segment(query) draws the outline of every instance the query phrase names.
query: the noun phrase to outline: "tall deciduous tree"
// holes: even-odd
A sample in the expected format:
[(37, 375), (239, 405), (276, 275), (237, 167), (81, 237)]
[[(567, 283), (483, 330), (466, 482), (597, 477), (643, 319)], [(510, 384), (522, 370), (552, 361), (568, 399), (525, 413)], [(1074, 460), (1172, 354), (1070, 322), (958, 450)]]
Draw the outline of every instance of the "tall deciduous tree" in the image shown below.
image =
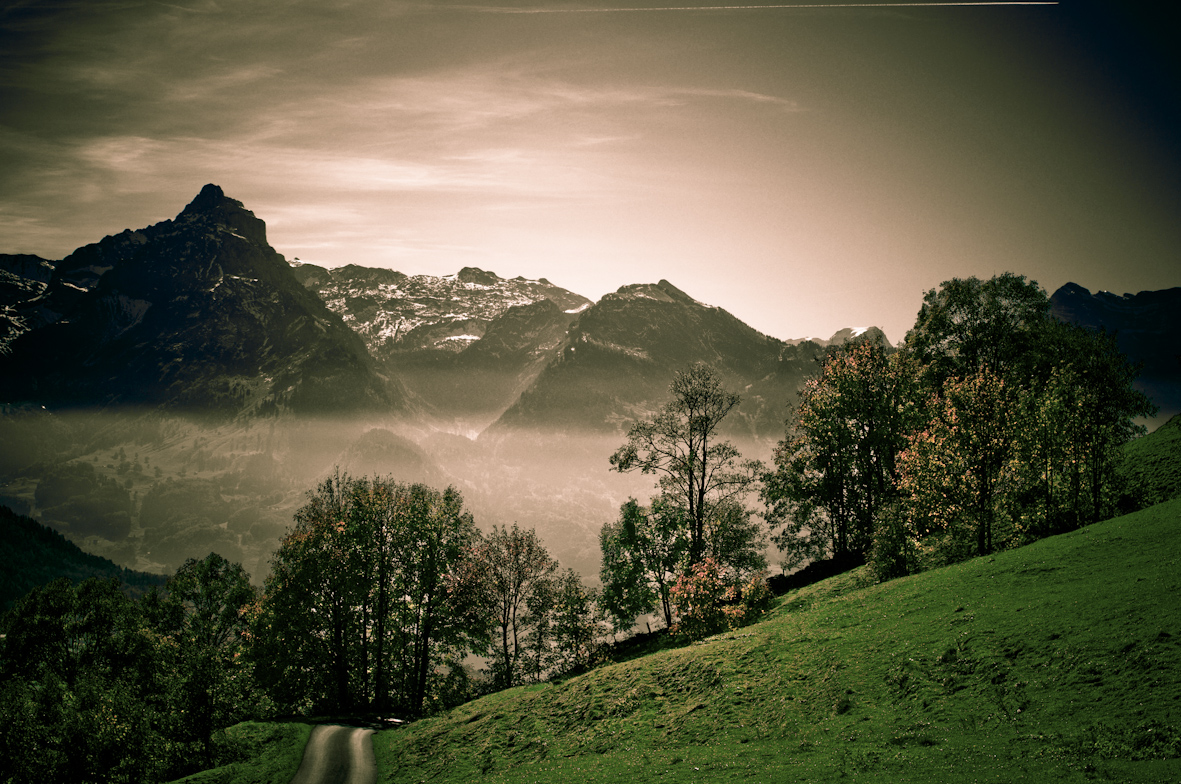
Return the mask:
[(1030, 377), (1039, 361), (1039, 345), (1049, 317), (1049, 299), (1036, 283), (1013, 273), (1007, 272), (984, 281), (974, 277), (952, 279), (927, 292), (913, 328), (906, 336), (905, 347), (925, 369), (931, 381), (932, 388), (937, 389), (949, 378), (965, 378), (984, 369), (1012, 384), (1016, 377)]
[(627, 440), (610, 458), (612, 469), (622, 472), (638, 470), (645, 474), (658, 474), (660, 491), (685, 511), (690, 561), (696, 562), (705, 556), (706, 511), (709, 504), (744, 495), (753, 485), (759, 465), (756, 461), (743, 462), (737, 449), (718, 435), (721, 421), (739, 404), (739, 396), (725, 390), (719, 375), (705, 363), (696, 363), (686, 370), (677, 373), (669, 388), (673, 398), (654, 416), (629, 428)]
[(602, 614), (598, 604), (598, 592), (584, 585), (579, 575), (569, 567), (556, 581), (554, 596), (555, 601), (552, 620), (555, 649), (554, 669), (558, 672), (566, 672), (590, 665), (597, 637), (602, 633)]
[(926, 428), (913, 436), (910, 447), (901, 455), (901, 484), (917, 534), (937, 547), (940, 560), (953, 561), (993, 551), (996, 542), (998, 519), (1007, 520), (1015, 482), (1013, 462), (1016, 456), (1015, 419), (1018, 392), (986, 368), (964, 380), (952, 378), (944, 384), (936, 414)]
[(461, 494), (451, 486), (440, 492), (420, 483), (409, 487), (397, 521), (401, 529), (398, 557), (399, 567), (395, 572), (395, 628), (398, 635), (394, 649), (400, 656), (402, 679), (401, 702), (412, 715), (420, 715), (433, 709), (428, 703), (432, 675), (442, 666), (456, 666), (468, 652), (482, 649), (487, 640), (476, 586), (466, 580), (464, 561), (474, 553), (479, 534), (471, 514), (464, 510)]
[(1099, 520), (1114, 511), (1114, 501), (1120, 489), (1118, 471), (1122, 445), (1145, 432), (1135, 419), (1154, 415), (1156, 408), (1149, 399), (1132, 386), (1138, 370), (1119, 349), (1114, 335), (1052, 320), (1047, 326), (1044, 342), (1048, 372), (1036, 379), (1024, 402), (1018, 446), (1025, 511), (1022, 524), (1029, 538), (1060, 532)]
[(169, 598), (182, 607), (182, 619), (176, 636), (181, 657), (181, 692), (188, 731), (201, 743), (206, 762), (211, 763), (213, 733), (245, 717), (242, 707), (252, 703), (252, 679), (240, 656), (246, 625), (246, 612), (257, 596), (241, 564), (232, 564), (215, 552), (201, 560), (189, 559), (168, 582)]
[(690, 544), (680, 511), (664, 499), (657, 496), (649, 507), (642, 506), (634, 499), (630, 499), (621, 506), (619, 518), (604, 525), (600, 532), (602, 597), (604, 607), (611, 616), (617, 630), (629, 629), (638, 615), (659, 611), (669, 627), (673, 622), (670, 589), (675, 581), (680, 565), (687, 557)]
[(551, 585), (559, 564), (550, 556), (533, 529), (523, 531), (515, 524), (510, 528), (494, 526), (477, 552), (486, 574), (487, 588), (497, 639), (493, 644), (497, 681), (504, 689), (519, 683), (527, 614), (538, 620), (546, 619), (541, 608), (535, 605), (535, 611), (528, 614), (528, 601), (536, 595), (539, 600), (552, 594)]
[(873, 340), (853, 340), (829, 351), (819, 376), (806, 383), (788, 424), (789, 437), (780, 443), (775, 454), (775, 471), (765, 475), (762, 493), (772, 527), (778, 529), (775, 539), (790, 566), (825, 557), (850, 555), (861, 557), (869, 554), (876, 519), (896, 495), (897, 459), (914, 427), (923, 420), (924, 398), (919, 388), (917, 364), (908, 356)]

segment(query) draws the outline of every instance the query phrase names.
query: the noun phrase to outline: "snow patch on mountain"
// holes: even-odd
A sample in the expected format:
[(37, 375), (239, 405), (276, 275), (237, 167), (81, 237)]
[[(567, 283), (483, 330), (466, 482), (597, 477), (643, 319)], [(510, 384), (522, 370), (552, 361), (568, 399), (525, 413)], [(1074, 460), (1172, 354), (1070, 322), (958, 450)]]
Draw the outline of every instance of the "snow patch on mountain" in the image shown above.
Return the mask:
[(301, 264), (299, 276), (306, 287), (314, 291), (364, 339), (371, 353), (378, 355), (429, 348), (460, 351), (481, 338), (490, 322), (513, 307), (530, 305), (548, 299), (566, 312), (577, 313), (592, 305), (589, 300), (545, 281), (521, 278), (503, 279), (490, 272), (467, 266), (455, 274), (441, 276), (421, 275), (408, 276), (391, 270), (350, 265), (331, 270)]

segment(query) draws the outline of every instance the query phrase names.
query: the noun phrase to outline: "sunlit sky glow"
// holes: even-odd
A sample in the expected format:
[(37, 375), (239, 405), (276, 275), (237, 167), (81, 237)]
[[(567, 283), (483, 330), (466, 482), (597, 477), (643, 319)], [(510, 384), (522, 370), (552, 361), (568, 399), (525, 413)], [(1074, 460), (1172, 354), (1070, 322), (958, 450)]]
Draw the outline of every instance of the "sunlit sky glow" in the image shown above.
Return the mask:
[(265, 219), (271, 244), (285, 256), (330, 266), (352, 263), (443, 275), (467, 265), (551, 281), (594, 299), (625, 284), (663, 279), (777, 337), (827, 336), (845, 326), (881, 325), (895, 342), (912, 323), (923, 293), (949, 277), (1017, 271), (1052, 291), (1067, 281), (1120, 292), (1181, 286), (1181, 182), (1177, 140), (1177, 64), (1160, 20), (1128, 3), (997, 4), (835, 3), (831, 5), (612, 3), (408, 3), (402, 2), (65, 0), (5, 4), (0, 11), (0, 252), (29, 252), (56, 259), (107, 234), (173, 217), (209, 181)]

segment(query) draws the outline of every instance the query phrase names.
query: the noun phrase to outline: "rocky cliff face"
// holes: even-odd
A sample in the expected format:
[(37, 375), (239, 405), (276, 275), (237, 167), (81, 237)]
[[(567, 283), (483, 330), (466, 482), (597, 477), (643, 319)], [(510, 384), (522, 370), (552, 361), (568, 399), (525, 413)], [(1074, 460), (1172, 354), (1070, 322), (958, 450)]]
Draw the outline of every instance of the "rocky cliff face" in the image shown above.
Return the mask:
[(248, 408), (284, 407), (309, 412), (399, 405), (399, 395), (377, 374), (363, 343), (322, 301), (299, 283), (286, 261), (267, 244), (264, 223), (214, 185), (208, 185), (174, 220), (104, 238), (56, 263), (45, 291), (16, 305), (15, 310), (32, 328), (12, 344), (12, 355), (3, 362), (0, 392), (9, 400), (27, 399), (62, 405), (143, 405), (236, 411)]
[(52, 262), (30, 254), (0, 254), (0, 356), (7, 354), (16, 338), (30, 328), (27, 319), (19, 313), (18, 308), (23, 303), (36, 298), (44, 293), (52, 276), (54, 266)]
[(458, 353), (482, 337), (491, 322), (510, 309), (549, 300), (561, 310), (575, 312), (592, 304), (587, 299), (550, 283), (546, 280), (503, 279), (491, 272), (469, 267), (462, 268), (458, 274), (439, 277), (426, 275), (408, 276), (396, 271), (351, 265), (331, 270), (305, 264), (295, 268), (296, 276), (364, 339), (371, 353), (379, 357), (424, 350), (437, 350)]

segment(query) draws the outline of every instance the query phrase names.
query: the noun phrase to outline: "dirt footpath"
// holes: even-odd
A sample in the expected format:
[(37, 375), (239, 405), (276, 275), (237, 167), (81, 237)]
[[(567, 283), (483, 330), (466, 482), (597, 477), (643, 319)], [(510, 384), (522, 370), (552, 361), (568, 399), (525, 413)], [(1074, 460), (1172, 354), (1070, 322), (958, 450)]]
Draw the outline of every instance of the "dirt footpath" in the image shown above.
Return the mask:
[(370, 736), (374, 730), (336, 725), (319, 725), (314, 728), (309, 738), (300, 767), (290, 784), (376, 784), (376, 764)]

